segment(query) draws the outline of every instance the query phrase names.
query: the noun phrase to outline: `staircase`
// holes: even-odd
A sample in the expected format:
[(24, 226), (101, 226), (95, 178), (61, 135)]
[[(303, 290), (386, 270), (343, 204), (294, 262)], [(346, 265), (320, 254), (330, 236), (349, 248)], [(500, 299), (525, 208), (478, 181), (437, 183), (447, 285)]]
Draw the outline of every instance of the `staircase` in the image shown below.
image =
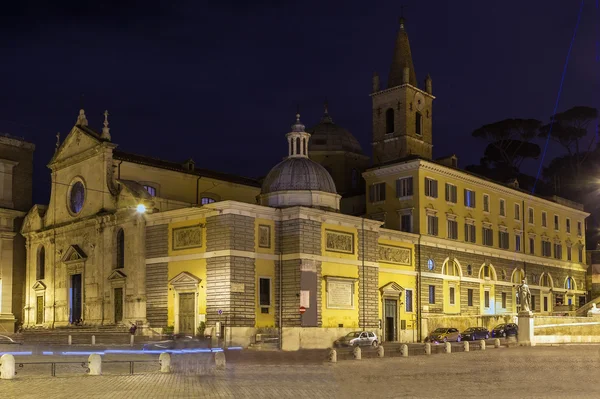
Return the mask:
[(577, 309), (576, 314), (576, 316), (580, 317), (584, 317), (587, 316), (587, 312), (592, 308), (594, 303), (598, 305), (600, 305), (600, 297), (596, 297), (591, 301), (587, 303), (581, 307)]
[[(95, 336), (95, 341), (96, 345), (125, 345), (130, 343), (130, 335), (128, 327), (123, 325), (112, 325), (90, 326), (79, 326), (57, 327), (53, 329), (41, 328), (28, 328), (15, 335), (17, 339), (25, 344), (68, 345), (68, 337), (71, 336), (72, 344), (75, 345), (85, 344), (90, 345), (92, 342), (92, 336)], [(135, 342), (145, 341), (144, 336), (136, 335)]]

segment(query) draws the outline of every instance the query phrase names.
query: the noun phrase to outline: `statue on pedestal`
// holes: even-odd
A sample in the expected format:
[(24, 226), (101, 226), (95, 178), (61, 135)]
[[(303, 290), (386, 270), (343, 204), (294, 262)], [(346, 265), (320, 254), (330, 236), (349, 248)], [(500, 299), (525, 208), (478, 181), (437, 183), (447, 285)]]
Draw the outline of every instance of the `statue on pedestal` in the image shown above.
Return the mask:
[(519, 301), (521, 306), (521, 312), (531, 313), (531, 293), (528, 286), (526, 282), (526, 278), (522, 280), (522, 284), (517, 289)]

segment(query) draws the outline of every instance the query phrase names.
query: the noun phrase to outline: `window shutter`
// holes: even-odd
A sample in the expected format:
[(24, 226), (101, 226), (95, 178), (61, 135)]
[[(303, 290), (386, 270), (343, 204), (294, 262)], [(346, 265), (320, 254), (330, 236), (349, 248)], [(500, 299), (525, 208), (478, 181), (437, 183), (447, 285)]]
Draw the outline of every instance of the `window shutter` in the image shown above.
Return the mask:
[(430, 184), (431, 186), (431, 181), (429, 179), (425, 178), (425, 195), (427, 196), (431, 196), (430, 190), (431, 192)]
[(370, 202), (374, 202), (375, 194), (375, 185), (371, 185), (369, 188), (369, 196)]
[(476, 206), (476, 198), (475, 191), (473, 191), (472, 194), (472, 208), (475, 208)]
[(400, 179), (396, 180), (396, 197), (399, 198), (403, 196), (402, 193), (402, 183), (403, 179)]
[(380, 183), (380, 196), (379, 200), (381, 201), (385, 201), (386, 197), (386, 187), (385, 183)]
[(433, 181), (433, 196), (434, 198), (438, 198), (438, 183), (437, 181)]
[(468, 206), (468, 190), (466, 189), (464, 189), (464, 205), (467, 206)]
[(413, 179), (414, 178), (410, 177), (406, 180), (407, 186), (407, 195), (412, 196), (413, 194)]

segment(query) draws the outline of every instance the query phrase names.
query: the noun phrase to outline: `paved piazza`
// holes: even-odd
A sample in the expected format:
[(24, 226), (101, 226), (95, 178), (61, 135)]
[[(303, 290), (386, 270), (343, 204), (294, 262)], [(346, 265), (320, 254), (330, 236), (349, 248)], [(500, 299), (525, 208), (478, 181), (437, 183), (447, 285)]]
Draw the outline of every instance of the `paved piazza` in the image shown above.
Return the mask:
[[(127, 375), (129, 366), (125, 364), (105, 363), (103, 369), (105, 376), (85, 376), (80, 364), (57, 366), (57, 377), (50, 377), (48, 365), (28, 365), (19, 369), (16, 380), (0, 380), (0, 398), (42, 398), (46, 399), (75, 397), (100, 398), (190, 398), (386, 398), (406, 397), (439, 398), (465, 397), (532, 398), (600, 398), (600, 345), (550, 347), (489, 349), (485, 351), (399, 358), (370, 359), (341, 361), (336, 364), (321, 363), (315, 353), (309, 354), (303, 359), (298, 354), (266, 353), (240, 353), (233, 355), (225, 371), (215, 371), (208, 355), (174, 355), (173, 362), (179, 372), (164, 375), (156, 371), (157, 363), (136, 363), (136, 375)], [(50, 356), (17, 357), (17, 361), (27, 362), (49, 360)], [(125, 356), (107, 356), (106, 360), (124, 359)], [(68, 361), (78, 361), (83, 358), (68, 356)], [(148, 356), (128, 356), (137, 359), (148, 359)]]

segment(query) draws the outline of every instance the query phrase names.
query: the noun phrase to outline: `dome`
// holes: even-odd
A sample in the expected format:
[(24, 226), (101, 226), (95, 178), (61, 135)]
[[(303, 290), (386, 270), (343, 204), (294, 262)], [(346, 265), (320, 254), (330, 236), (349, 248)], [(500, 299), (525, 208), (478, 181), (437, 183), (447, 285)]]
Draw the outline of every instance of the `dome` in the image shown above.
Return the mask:
[(358, 141), (348, 130), (333, 123), (332, 118), (329, 116), (327, 108), (325, 108), (325, 113), (319, 124), (318, 124), (308, 131), (311, 135), (311, 139), (309, 143), (309, 151), (346, 151), (362, 155), (363, 153), (360, 143)]
[(300, 115), (296, 114), (296, 123), (292, 127), (292, 131), (286, 135), (288, 143), (288, 157), (272, 168), (263, 182), (259, 199), (261, 205), (279, 208), (300, 206), (317, 208), (332, 211), (339, 211), (341, 195), (337, 194), (335, 183), (329, 172), (321, 165), (311, 160), (308, 156), (310, 134), (305, 131), (305, 127), (300, 121)]
[(320, 191), (335, 194), (337, 193), (335, 185), (331, 176), (325, 168), (319, 164), (305, 157), (290, 157), (273, 167), (263, 182), (262, 187), (261, 194), (267, 194), (280, 191), (301, 190)]

